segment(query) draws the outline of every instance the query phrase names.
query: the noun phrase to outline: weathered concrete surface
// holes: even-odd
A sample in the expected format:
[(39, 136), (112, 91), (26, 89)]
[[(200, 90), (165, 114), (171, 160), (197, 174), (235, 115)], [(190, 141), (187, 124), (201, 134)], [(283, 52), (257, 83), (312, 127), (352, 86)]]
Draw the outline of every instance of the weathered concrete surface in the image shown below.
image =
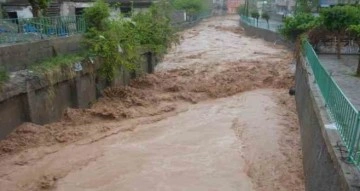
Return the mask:
[(68, 37), (51, 39), (35, 42), (16, 44), (6, 45), (0, 46), (0, 66), (3, 67), (9, 71), (12, 72), (20, 70), (28, 69), (31, 64), (45, 60), (52, 57), (56, 54), (60, 55), (63, 54), (76, 53), (82, 50), (81, 41), (81, 35), (76, 35)]
[[(4, 84), (1, 88), (0, 95), (0, 139), (4, 138), (13, 129), (24, 122), (30, 122), (38, 124), (45, 124), (57, 121), (61, 119), (64, 113), (67, 108), (87, 108), (91, 106), (101, 94), (104, 89), (109, 86), (119, 86), (129, 84), (131, 77), (131, 72), (122, 68), (117, 76), (112, 83), (107, 83), (96, 71), (101, 63), (96, 59), (93, 64), (90, 60), (86, 59), (82, 61), (83, 71), (75, 72), (73, 67), (68, 70), (56, 73), (51, 81), (45, 77), (36, 75), (26, 70), (15, 72), (11, 77), (8, 83)], [(152, 54), (148, 54), (139, 65), (137, 72), (137, 76), (150, 72), (154, 67), (154, 60)]]
[(340, 138), (336, 129), (330, 128), (326, 128), (326, 125), (333, 125), (333, 122), (329, 118), (321, 96), (312, 76), (311, 72), (306, 65), (305, 60), (301, 59), (296, 68), (296, 100), (297, 108), (301, 130), (301, 134), (303, 154), (303, 161), (305, 177), (306, 191), (337, 191), (360, 190), (360, 184), (359, 173), (356, 167), (353, 165), (348, 164), (341, 158), (342, 154), (346, 156), (346, 153), (340, 153), (339, 149), (336, 145), (341, 142)]
[(279, 33), (265, 29), (255, 27), (247, 25), (248, 24), (244, 23), (239, 19), (240, 24), (244, 29), (247, 35), (261, 38), (269, 42), (273, 42), (275, 44), (279, 44), (284, 45), (288, 47), (292, 47), (293, 46), (292, 43), (289, 42), (284, 39)]

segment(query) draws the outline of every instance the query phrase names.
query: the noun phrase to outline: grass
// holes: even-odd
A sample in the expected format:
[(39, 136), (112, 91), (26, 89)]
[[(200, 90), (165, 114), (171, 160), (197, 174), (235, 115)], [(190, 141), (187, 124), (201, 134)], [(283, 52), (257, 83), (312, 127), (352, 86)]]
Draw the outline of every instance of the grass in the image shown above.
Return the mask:
[(33, 65), (29, 68), (32, 70), (36, 73), (42, 74), (51, 72), (59, 71), (63, 68), (67, 67), (67, 68), (72, 66), (75, 63), (80, 61), (84, 59), (84, 58), (85, 57), (80, 54), (67, 54), (65, 55), (60, 55), (49, 59), (39, 63)]
[(4, 83), (9, 79), (9, 75), (7, 71), (8, 70), (6, 70), (2, 68), (0, 68), (0, 86)]

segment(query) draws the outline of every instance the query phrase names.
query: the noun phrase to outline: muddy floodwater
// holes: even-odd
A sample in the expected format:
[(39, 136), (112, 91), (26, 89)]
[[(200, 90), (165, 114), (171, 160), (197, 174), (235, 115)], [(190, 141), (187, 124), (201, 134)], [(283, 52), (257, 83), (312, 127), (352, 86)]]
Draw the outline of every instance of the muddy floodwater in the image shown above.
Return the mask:
[(295, 108), (294, 98), (288, 95), (288, 88), (294, 85), (293, 58), (291, 51), (284, 47), (245, 35), (242, 28), (238, 26), (238, 16), (208, 18), (192, 28), (180, 32), (182, 39), (179, 45), (172, 47), (156, 68), (156, 73), (137, 78), (127, 87), (113, 87), (104, 91), (104, 96), (89, 109), (68, 109), (64, 114), (63, 121), (42, 126), (28, 123), (20, 126), (4, 140), (0, 141), (0, 190), (9, 191), (30, 191), (45, 190), (68, 191), (129, 191), (133, 190), (188, 191), (304, 191), (304, 182), (299, 128)]

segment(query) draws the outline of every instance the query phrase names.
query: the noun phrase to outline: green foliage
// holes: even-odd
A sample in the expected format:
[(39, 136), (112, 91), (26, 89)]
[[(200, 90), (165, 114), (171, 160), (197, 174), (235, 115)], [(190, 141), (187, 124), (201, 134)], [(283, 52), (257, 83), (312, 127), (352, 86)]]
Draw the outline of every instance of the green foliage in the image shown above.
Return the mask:
[(356, 38), (356, 39), (360, 39), (360, 24), (356, 25), (350, 25), (347, 30), (350, 34), (352, 36)]
[(260, 15), (258, 11), (252, 11), (251, 13), (251, 17), (257, 19), (259, 19)]
[(301, 34), (305, 33), (314, 28), (320, 25), (320, 20), (317, 18), (310, 14), (304, 13), (298, 13), (293, 17), (289, 17), (285, 18), (284, 23), (284, 25), (280, 28), (279, 32), (288, 39), (291, 40), (296, 40)]
[[(174, 42), (178, 40), (174, 30), (171, 26), (170, 19), (165, 15), (168, 15), (159, 9), (163, 6), (155, 5), (147, 12), (141, 13), (134, 15), (133, 20), (136, 24), (136, 32), (138, 40), (142, 47), (158, 54), (162, 54), (166, 52), (167, 47), (171, 46), (172, 42)], [(167, 8), (163, 10), (168, 10)]]
[(85, 9), (84, 14), (85, 21), (87, 24), (89, 29), (94, 28), (96, 28), (96, 30), (104, 30), (105, 28), (104, 23), (105, 19), (109, 17), (110, 15), (110, 11), (109, 4), (105, 3), (105, 1), (103, 0), (97, 0), (92, 7)]
[(322, 17), (323, 25), (330, 31), (336, 33), (343, 33), (350, 25), (354, 25), (359, 24), (360, 20), (360, 13), (359, 8), (358, 8), (351, 6), (336, 6), (331, 8), (323, 9), (320, 13), (321, 19)]
[(311, 13), (312, 8), (311, 3), (309, 0), (297, 0), (296, 14), (303, 13)]
[(61, 69), (70, 67), (75, 63), (80, 61), (84, 59), (84, 56), (83, 56), (79, 54), (69, 54), (65, 55), (61, 55), (54, 57), (51, 58), (39, 63), (35, 64), (30, 67), (30, 69), (36, 73), (41, 74), (48, 73), (61, 70)]
[[(169, 17), (170, 7), (166, 0), (162, 0), (153, 5), (148, 12), (144, 12), (136, 14), (130, 19), (120, 16), (115, 19), (109, 19), (106, 17), (101, 17), (94, 25), (102, 23), (100, 27), (93, 27), (85, 34), (85, 41), (91, 53), (97, 56), (103, 61), (100, 70), (101, 74), (109, 81), (113, 80), (113, 79), (122, 67), (132, 70), (137, 68), (137, 64), (142, 59), (141, 54), (145, 51), (150, 51), (161, 54), (165, 52), (168, 46), (178, 39), (177, 38), (174, 31), (171, 26)], [(108, 9), (104, 9), (102, 4), (100, 7), (103, 11)]]
[(185, 10), (187, 13), (192, 14), (196, 14), (201, 12), (204, 8), (204, 2), (201, 0), (172, 0), (172, 2), (173, 6), (177, 9)]
[(246, 15), (246, 6), (244, 5), (240, 5), (237, 10), (239, 15)]
[(49, 4), (52, 1), (50, 0), (29, 0), (29, 2), (32, 8), (32, 12), (34, 17), (38, 17), (39, 16), (47, 9)]
[(9, 75), (6, 69), (2, 68), (0, 68), (0, 88), (1, 86), (1, 85), (7, 81), (8, 81), (9, 77)]
[(268, 22), (270, 18), (270, 15), (268, 13), (264, 12), (264, 14), (263, 12), (261, 16), (262, 18), (262, 19), (266, 20)]

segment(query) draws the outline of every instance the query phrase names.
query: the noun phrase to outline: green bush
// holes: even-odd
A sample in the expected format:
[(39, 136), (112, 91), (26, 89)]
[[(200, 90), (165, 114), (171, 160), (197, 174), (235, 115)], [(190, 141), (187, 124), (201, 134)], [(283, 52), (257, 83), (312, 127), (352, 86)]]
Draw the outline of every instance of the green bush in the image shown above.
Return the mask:
[(197, 14), (201, 12), (204, 8), (204, 2), (201, 0), (172, 0), (172, 2), (173, 6), (177, 9), (185, 10), (188, 14)]
[(299, 13), (292, 17), (286, 17), (284, 21), (284, 25), (279, 29), (279, 32), (285, 37), (290, 40), (296, 40), (301, 34), (305, 33), (314, 28), (320, 25), (320, 20), (312, 15), (307, 13)]
[(350, 27), (352, 25), (356, 25), (360, 23), (360, 9), (356, 7), (347, 5), (345, 6), (336, 6), (331, 8), (323, 9), (320, 13), (321, 18), (323, 22), (324, 27), (335, 35), (337, 39), (337, 55), (340, 60), (341, 54), (341, 44), (340, 46), (341, 39), (344, 35), (346, 31), (346, 29)]
[(104, 30), (105, 26), (102, 25), (104, 25), (104, 21), (110, 16), (110, 11), (109, 4), (105, 3), (105, 1), (103, 0), (97, 0), (92, 7), (86, 8), (84, 12), (84, 17), (89, 29), (94, 28), (95, 28), (98, 30)]
[(6, 69), (2, 68), (0, 68), (0, 86), (7, 81), (8, 81), (9, 77), (9, 75)]
[[(106, 17), (102, 17), (97, 22), (102, 24), (101, 28), (93, 27), (85, 34), (85, 42), (91, 53), (102, 59), (102, 64), (100, 70), (101, 73), (109, 82), (114, 78), (121, 67), (123, 66), (128, 69), (132, 70), (137, 68), (136, 64), (140, 62), (142, 52), (149, 51), (160, 54), (164, 53), (169, 46), (178, 39), (174, 31), (171, 26), (169, 16), (169, 4), (164, 0), (152, 5), (149, 11), (134, 15), (130, 20), (121, 16), (116, 19), (107, 19)], [(102, 10), (109, 10), (102, 5), (98, 8)], [(105, 11), (103, 15), (108, 15)]]

